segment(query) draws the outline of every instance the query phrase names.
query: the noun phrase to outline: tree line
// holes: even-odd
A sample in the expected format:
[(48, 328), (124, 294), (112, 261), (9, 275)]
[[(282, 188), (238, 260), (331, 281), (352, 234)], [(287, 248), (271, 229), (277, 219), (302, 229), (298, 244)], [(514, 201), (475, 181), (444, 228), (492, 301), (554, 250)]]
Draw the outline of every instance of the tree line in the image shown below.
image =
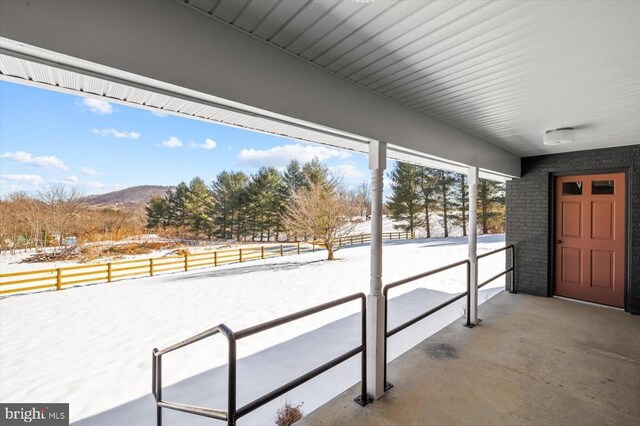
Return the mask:
[[(19, 191), (0, 200), (0, 248), (44, 247), (63, 244), (65, 237), (72, 236), (79, 242), (118, 240), (148, 230), (171, 236), (246, 241), (276, 241), (285, 238), (290, 240), (315, 238), (323, 245), (350, 231), (355, 223), (370, 216), (371, 193), (367, 182), (350, 189), (343, 185), (340, 178), (330, 174), (327, 167), (316, 158), (305, 164), (292, 160), (283, 172), (271, 167), (263, 167), (251, 176), (242, 172), (223, 171), (208, 185), (198, 176), (189, 183), (181, 183), (163, 196), (152, 198), (142, 212), (86, 207), (82, 192), (75, 187), (56, 184), (44, 188), (33, 197)], [(468, 220), (468, 189), (465, 175), (403, 163), (397, 163), (389, 174), (391, 193), (384, 211), (397, 221), (396, 227), (410, 232), (425, 229), (427, 238), (433, 235), (436, 222), (443, 228), (445, 237), (451, 235), (454, 227), (460, 227), (465, 236)], [(478, 216), (481, 233), (504, 232), (504, 184), (481, 179), (478, 192)]]
[[(404, 230), (412, 232), (421, 229), (425, 230), (428, 239), (432, 236), (434, 226), (438, 221), (443, 230), (443, 237), (451, 236), (453, 226), (461, 228), (463, 237), (467, 235), (469, 199), (467, 177), (463, 174), (410, 164), (397, 162), (389, 175), (392, 194), (387, 205), (391, 217), (399, 222), (398, 226)], [(480, 178), (478, 186), (478, 220), (479, 228), (483, 234), (499, 232), (504, 232), (505, 210), (505, 184)]]
[[(287, 212), (298, 194), (320, 188), (316, 191), (318, 196), (339, 196), (359, 215), (366, 216), (369, 211), (370, 198), (368, 184), (361, 185), (353, 190), (348, 190), (341, 184), (339, 176), (331, 176), (327, 167), (315, 158), (307, 163), (292, 160), (282, 173), (272, 167), (261, 167), (256, 174), (249, 175), (243, 172), (221, 171), (209, 186), (198, 176), (188, 183), (182, 182), (162, 196), (152, 198), (146, 207), (148, 228), (166, 233), (201, 238), (246, 241), (278, 241), (286, 233), (285, 226), (298, 228), (287, 217)], [(314, 237), (310, 234), (298, 236)]]
[(106, 208), (94, 208), (86, 205), (83, 192), (79, 188), (60, 184), (52, 184), (42, 189), (34, 196), (30, 196), (23, 192), (15, 192), (4, 199), (0, 199), (0, 249), (40, 248), (64, 245), (66, 237), (73, 236), (78, 243), (111, 240), (116, 241), (142, 232), (144, 228), (139, 212)]

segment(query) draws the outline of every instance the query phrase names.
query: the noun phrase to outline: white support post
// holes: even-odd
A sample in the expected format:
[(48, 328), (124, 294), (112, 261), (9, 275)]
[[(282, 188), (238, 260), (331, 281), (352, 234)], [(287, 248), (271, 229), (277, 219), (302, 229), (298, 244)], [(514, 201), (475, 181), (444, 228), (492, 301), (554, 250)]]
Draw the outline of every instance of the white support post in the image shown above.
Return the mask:
[(477, 206), (478, 188), (479, 172), (477, 167), (469, 166), (468, 171), (469, 203), (468, 234), (468, 257), (470, 264), (470, 320), (471, 326), (477, 325), (478, 321), (478, 274), (477, 251)]
[(367, 393), (374, 398), (379, 398), (384, 394), (385, 346), (385, 304), (382, 292), (382, 249), (383, 245), (382, 222), (383, 196), (383, 175), (386, 168), (386, 142), (371, 141), (369, 145), (369, 168), (371, 172), (371, 189), (372, 197), (371, 220), (371, 257), (370, 292), (367, 298)]

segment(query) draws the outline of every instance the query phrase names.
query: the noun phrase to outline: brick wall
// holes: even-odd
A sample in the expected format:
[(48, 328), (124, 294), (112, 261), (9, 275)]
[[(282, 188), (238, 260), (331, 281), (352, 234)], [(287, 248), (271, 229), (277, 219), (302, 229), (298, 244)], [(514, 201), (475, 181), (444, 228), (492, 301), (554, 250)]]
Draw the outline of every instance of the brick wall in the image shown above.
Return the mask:
[(550, 206), (551, 196), (550, 189), (554, 173), (577, 173), (624, 169), (628, 171), (630, 194), (628, 201), (631, 207), (629, 220), (630, 244), (630, 276), (628, 281), (627, 308), (631, 313), (640, 314), (640, 145), (522, 158), (522, 178), (513, 180), (507, 183), (507, 201), (506, 242), (516, 246), (516, 282), (520, 292), (541, 296), (549, 296), (553, 294), (550, 259)]

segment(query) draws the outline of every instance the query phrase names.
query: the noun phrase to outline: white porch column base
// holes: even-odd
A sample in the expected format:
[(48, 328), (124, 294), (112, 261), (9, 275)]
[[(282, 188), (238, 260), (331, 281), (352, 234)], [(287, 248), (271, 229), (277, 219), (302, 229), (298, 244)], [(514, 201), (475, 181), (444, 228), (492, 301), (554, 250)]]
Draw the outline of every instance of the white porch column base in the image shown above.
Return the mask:
[(468, 220), (469, 224), (468, 235), (468, 258), (470, 262), (470, 321), (471, 325), (478, 325), (478, 274), (477, 251), (477, 204), (478, 188), (479, 172), (477, 167), (469, 166), (468, 171), (469, 203), (469, 216)]
[(371, 171), (371, 191), (372, 195), (371, 224), (371, 257), (370, 292), (367, 299), (367, 393), (374, 398), (378, 398), (384, 394), (384, 373), (385, 363), (384, 344), (385, 340), (384, 323), (384, 298), (382, 294), (382, 221), (383, 195), (383, 177), (386, 166), (386, 143), (374, 141), (369, 143), (369, 167)]
[(367, 343), (367, 393), (372, 397), (376, 399), (383, 395), (385, 386), (384, 379), (384, 338), (384, 322), (385, 314), (384, 310), (385, 300), (384, 296), (369, 294), (367, 297)]

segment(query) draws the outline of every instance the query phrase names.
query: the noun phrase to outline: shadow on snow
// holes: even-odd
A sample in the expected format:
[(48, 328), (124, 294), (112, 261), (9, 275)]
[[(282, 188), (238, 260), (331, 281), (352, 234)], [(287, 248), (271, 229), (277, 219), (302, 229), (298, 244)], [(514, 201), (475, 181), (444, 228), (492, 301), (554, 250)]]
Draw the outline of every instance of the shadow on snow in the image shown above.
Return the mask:
[[(359, 345), (361, 337), (360, 326), (360, 313), (358, 312), (309, 332), (241, 359), (237, 362), (237, 407), (242, 406)], [(360, 381), (360, 354), (240, 419), (239, 425), (272, 424), (277, 410), (286, 397), (294, 402), (304, 402), (303, 411), (310, 412), (341, 392)], [(222, 365), (163, 388), (163, 398), (170, 401), (226, 410), (227, 398), (227, 366)], [(464, 298), (389, 339), (389, 361), (406, 351), (453, 321), (459, 320), (462, 326), (462, 306), (466, 303)], [(155, 425), (155, 404), (151, 393), (145, 396), (74, 423), (78, 426)], [(453, 294), (422, 288), (389, 299), (389, 325), (390, 329), (451, 298)], [(166, 425), (199, 425), (224, 424), (224, 422), (171, 410), (163, 409), (163, 420)], [(485, 300), (502, 290), (500, 287), (480, 290), (487, 295), (479, 300)], [(149, 361), (149, 388), (151, 385), (151, 366)], [(213, 324), (203, 324), (204, 329)], [(227, 345), (223, 339), (219, 343)]]

